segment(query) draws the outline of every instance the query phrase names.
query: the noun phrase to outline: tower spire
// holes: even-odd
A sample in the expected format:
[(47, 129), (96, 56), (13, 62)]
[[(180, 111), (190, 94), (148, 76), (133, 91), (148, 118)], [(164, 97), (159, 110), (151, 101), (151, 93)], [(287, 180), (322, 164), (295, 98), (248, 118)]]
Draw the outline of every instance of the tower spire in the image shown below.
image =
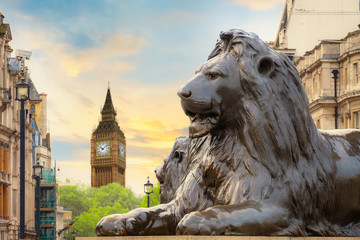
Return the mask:
[(113, 105), (110, 89), (110, 86), (107, 90), (107, 93), (105, 101), (103, 108), (101, 112), (102, 116), (102, 120), (111, 120), (115, 119), (116, 113), (115, 109)]

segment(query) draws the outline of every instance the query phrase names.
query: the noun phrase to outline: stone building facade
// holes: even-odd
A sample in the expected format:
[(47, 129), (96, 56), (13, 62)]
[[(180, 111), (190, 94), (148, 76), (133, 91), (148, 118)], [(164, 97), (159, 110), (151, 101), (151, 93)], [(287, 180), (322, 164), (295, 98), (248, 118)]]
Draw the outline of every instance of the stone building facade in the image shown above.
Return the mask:
[(294, 62), (299, 72), (302, 83), (308, 95), (310, 106), (310, 111), (317, 127), (323, 129), (346, 128), (360, 128), (360, 78), (359, 74), (360, 56), (360, 29), (349, 33), (345, 38), (337, 40), (323, 40), (317, 46), (300, 57), (295, 57)]
[(113, 105), (110, 90), (110, 88), (108, 88), (105, 102), (101, 112), (101, 120), (96, 128), (93, 132), (91, 138), (91, 187), (99, 187), (109, 184), (107, 183), (117, 182), (124, 186), (125, 186), (126, 155), (126, 141), (124, 133), (120, 128), (116, 120), (116, 112)]
[[(36, 239), (35, 226), (35, 181), (33, 178), (33, 166), (38, 160), (45, 168), (45, 172), (51, 167), (51, 159), (50, 136), (46, 128), (46, 94), (38, 94), (36, 88), (29, 75), (26, 65), (27, 57), (17, 53), (15, 57), (11, 57), (13, 50), (10, 46), (10, 42), (12, 39), (10, 25), (4, 22), (4, 15), (0, 13), (0, 240), (7, 239), (7, 240), (18, 239), (20, 216), (20, 102), (15, 100), (16, 84), (20, 82), (20, 78), (25, 76), (25, 80), (30, 84), (30, 100), (25, 103), (26, 116), (25, 123), (25, 214), (26, 239)], [(53, 176), (53, 184), (55, 187), (55, 179)], [(48, 239), (47, 236), (43, 239)]]
[[(4, 15), (0, 14), (0, 239), (18, 239), (18, 232), (20, 217), (20, 206), (19, 202), (20, 196), (20, 180), (19, 169), (20, 143), (19, 145), (20, 136), (19, 132), (20, 128), (20, 121), (19, 117), (20, 107), (20, 103), (15, 100), (15, 85), (19, 82), (20, 68), (20, 59), (12, 59), (11, 54), (13, 51), (9, 44), (12, 39), (10, 25), (4, 22)], [(34, 225), (34, 212), (35, 182), (32, 177), (33, 172), (32, 145), (32, 129), (28, 115), (25, 124), (25, 193), (26, 199), (25, 216), (26, 230), (27, 238), (35, 238)], [(27, 103), (25, 108), (29, 109), (29, 103)]]

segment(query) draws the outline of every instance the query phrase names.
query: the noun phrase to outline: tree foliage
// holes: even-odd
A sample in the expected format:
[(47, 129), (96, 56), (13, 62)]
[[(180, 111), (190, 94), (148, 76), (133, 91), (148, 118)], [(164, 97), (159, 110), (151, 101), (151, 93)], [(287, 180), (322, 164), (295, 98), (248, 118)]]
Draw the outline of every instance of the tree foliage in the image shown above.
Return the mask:
[[(95, 236), (95, 227), (98, 221), (100, 221), (102, 217), (112, 214), (119, 213), (125, 213), (137, 207), (147, 207), (147, 196), (136, 197), (131, 190), (121, 186), (119, 183), (113, 183), (97, 188), (86, 187), (82, 184), (62, 186), (58, 187), (58, 193), (60, 197), (60, 204), (65, 208), (72, 210), (73, 214), (73, 219), (78, 219), (65, 235), (71, 236), (71, 232), (76, 228), (77, 236), (86, 237)], [(154, 189), (154, 193), (150, 195), (150, 203), (152, 207), (160, 203), (159, 184)]]

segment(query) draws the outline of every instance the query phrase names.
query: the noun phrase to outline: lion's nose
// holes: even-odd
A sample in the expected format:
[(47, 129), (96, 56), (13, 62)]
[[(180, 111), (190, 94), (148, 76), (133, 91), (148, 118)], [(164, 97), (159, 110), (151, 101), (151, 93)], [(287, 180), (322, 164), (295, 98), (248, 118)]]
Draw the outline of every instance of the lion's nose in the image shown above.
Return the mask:
[(177, 95), (181, 98), (189, 98), (191, 95), (192, 94), (191, 91), (187, 91), (182, 89), (180, 89), (177, 94), (179, 94)]

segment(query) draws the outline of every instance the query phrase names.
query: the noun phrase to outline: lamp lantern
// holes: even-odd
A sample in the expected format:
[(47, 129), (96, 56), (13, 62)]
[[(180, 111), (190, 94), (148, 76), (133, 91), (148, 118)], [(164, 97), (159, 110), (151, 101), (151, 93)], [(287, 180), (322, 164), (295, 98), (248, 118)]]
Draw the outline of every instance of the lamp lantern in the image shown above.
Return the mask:
[(30, 88), (28, 83), (25, 82), (25, 79), (21, 79), (21, 81), (17, 84), (15, 85), (16, 91), (16, 100), (21, 101), (21, 100), (25, 100), (25, 101), (29, 99), (30, 92)]
[(148, 178), (147, 183), (144, 184), (144, 191), (147, 195), (147, 204), (149, 208), (150, 206), (150, 197), (149, 197), (150, 195), (153, 191), (153, 185), (149, 180), (149, 176), (146, 178)]
[(42, 174), (43, 166), (39, 164), (41, 163), (37, 162), (36, 165), (33, 166), (34, 172), (34, 177), (37, 178), (42, 179)]
[(148, 179), (146, 184), (144, 184), (144, 192), (147, 194), (149, 194), (153, 192), (153, 184), (149, 181), (149, 177), (147, 177)]

